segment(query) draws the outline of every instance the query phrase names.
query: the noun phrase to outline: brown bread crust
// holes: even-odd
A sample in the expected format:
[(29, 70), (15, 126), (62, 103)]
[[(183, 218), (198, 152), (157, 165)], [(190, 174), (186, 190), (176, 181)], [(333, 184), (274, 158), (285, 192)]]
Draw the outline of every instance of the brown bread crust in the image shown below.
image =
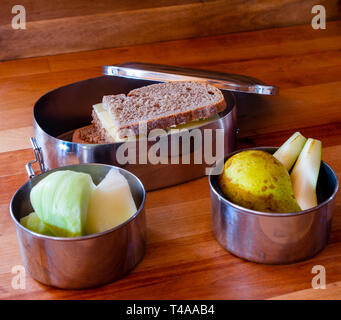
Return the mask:
[(90, 144), (94, 144), (105, 143), (105, 141), (103, 141), (98, 133), (97, 128), (92, 124), (93, 125), (86, 126), (75, 130), (72, 137), (72, 142), (77, 143)]

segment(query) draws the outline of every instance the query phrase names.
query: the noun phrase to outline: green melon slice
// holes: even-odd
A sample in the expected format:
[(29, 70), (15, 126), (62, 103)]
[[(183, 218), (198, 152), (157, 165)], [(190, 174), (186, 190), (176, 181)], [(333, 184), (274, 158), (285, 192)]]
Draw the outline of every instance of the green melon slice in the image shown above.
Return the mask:
[(20, 223), (26, 228), (34, 232), (45, 235), (52, 236), (54, 235), (50, 230), (45, 223), (41, 221), (36, 212), (33, 212), (28, 215), (20, 219)]
[(84, 233), (89, 201), (91, 192), (94, 186), (91, 176), (89, 174), (67, 170), (52, 172), (32, 188), (30, 196), (31, 203), (35, 211), (38, 216), (56, 236), (63, 237), (69, 237), (82, 236)]

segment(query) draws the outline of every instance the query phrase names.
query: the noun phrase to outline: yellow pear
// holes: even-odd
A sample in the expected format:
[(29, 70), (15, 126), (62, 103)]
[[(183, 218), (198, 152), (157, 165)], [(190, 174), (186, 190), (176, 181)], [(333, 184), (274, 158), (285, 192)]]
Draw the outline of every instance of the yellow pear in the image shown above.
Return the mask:
[(295, 212), (301, 210), (294, 196), (291, 180), (288, 172), (281, 162), (269, 153), (258, 150), (247, 150), (236, 154), (228, 159), (225, 164), (223, 173), (220, 175), (219, 180), (220, 187), (227, 199), (238, 205), (257, 211), (268, 212)]

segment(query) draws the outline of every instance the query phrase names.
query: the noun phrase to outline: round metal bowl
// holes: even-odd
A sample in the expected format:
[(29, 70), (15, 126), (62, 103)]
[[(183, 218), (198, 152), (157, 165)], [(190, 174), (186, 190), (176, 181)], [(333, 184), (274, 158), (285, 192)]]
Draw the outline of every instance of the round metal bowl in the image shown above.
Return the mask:
[[(211, 217), (213, 232), (218, 242), (232, 254), (250, 261), (266, 264), (287, 264), (310, 258), (319, 252), (326, 246), (330, 233), (336, 193), (338, 189), (338, 180), (336, 174), (327, 164), (322, 161), (317, 184), (317, 196), (319, 205), (310, 209), (293, 213), (268, 213), (251, 210), (237, 205), (226, 199), (219, 187), (218, 180), (218, 175), (209, 175), (211, 207)], [(273, 154), (278, 148), (263, 147), (259, 148), (252, 148), (252, 150), (262, 150)], [(225, 158), (224, 162), (230, 157), (241, 151), (236, 151)]]
[(26, 269), (35, 280), (47, 285), (65, 289), (80, 289), (104, 285), (120, 278), (131, 271), (142, 259), (145, 251), (145, 215), (144, 208), (146, 193), (141, 181), (135, 176), (126, 170), (118, 168), (121, 174), (127, 179), (138, 211), (128, 220), (115, 228), (96, 234), (72, 238), (54, 237), (38, 234), (27, 229), (20, 224), (20, 219), (33, 211), (30, 201), (30, 191), (39, 181), (52, 172), (60, 170), (70, 170), (89, 173), (96, 184), (101, 181), (112, 166), (100, 164), (77, 164), (58, 168), (35, 176), (19, 188), (14, 195), (10, 203), (10, 214), (15, 224), (22, 260)]

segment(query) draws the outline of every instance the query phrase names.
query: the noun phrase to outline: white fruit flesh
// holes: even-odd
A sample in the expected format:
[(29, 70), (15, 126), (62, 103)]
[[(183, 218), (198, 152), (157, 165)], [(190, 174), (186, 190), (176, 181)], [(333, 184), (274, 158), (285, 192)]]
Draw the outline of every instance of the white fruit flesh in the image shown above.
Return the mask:
[(135, 203), (133, 199), (129, 185), (125, 177), (116, 169), (111, 169), (104, 178), (93, 191), (91, 195), (88, 210), (86, 225), (85, 229), (87, 234), (92, 234), (102, 232), (117, 226), (128, 220), (137, 211)]
[(302, 210), (305, 210), (313, 207), (317, 205), (316, 188), (319, 172), (321, 161), (322, 145), (321, 141), (309, 138), (305, 144), (292, 171), (291, 176), (293, 187), (295, 197)]
[(307, 139), (299, 132), (296, 132), (272, 155), (276, 158), (283, 164), (285, 168), (289, 171), (295, 162), (297, 158), (302, 150)]

